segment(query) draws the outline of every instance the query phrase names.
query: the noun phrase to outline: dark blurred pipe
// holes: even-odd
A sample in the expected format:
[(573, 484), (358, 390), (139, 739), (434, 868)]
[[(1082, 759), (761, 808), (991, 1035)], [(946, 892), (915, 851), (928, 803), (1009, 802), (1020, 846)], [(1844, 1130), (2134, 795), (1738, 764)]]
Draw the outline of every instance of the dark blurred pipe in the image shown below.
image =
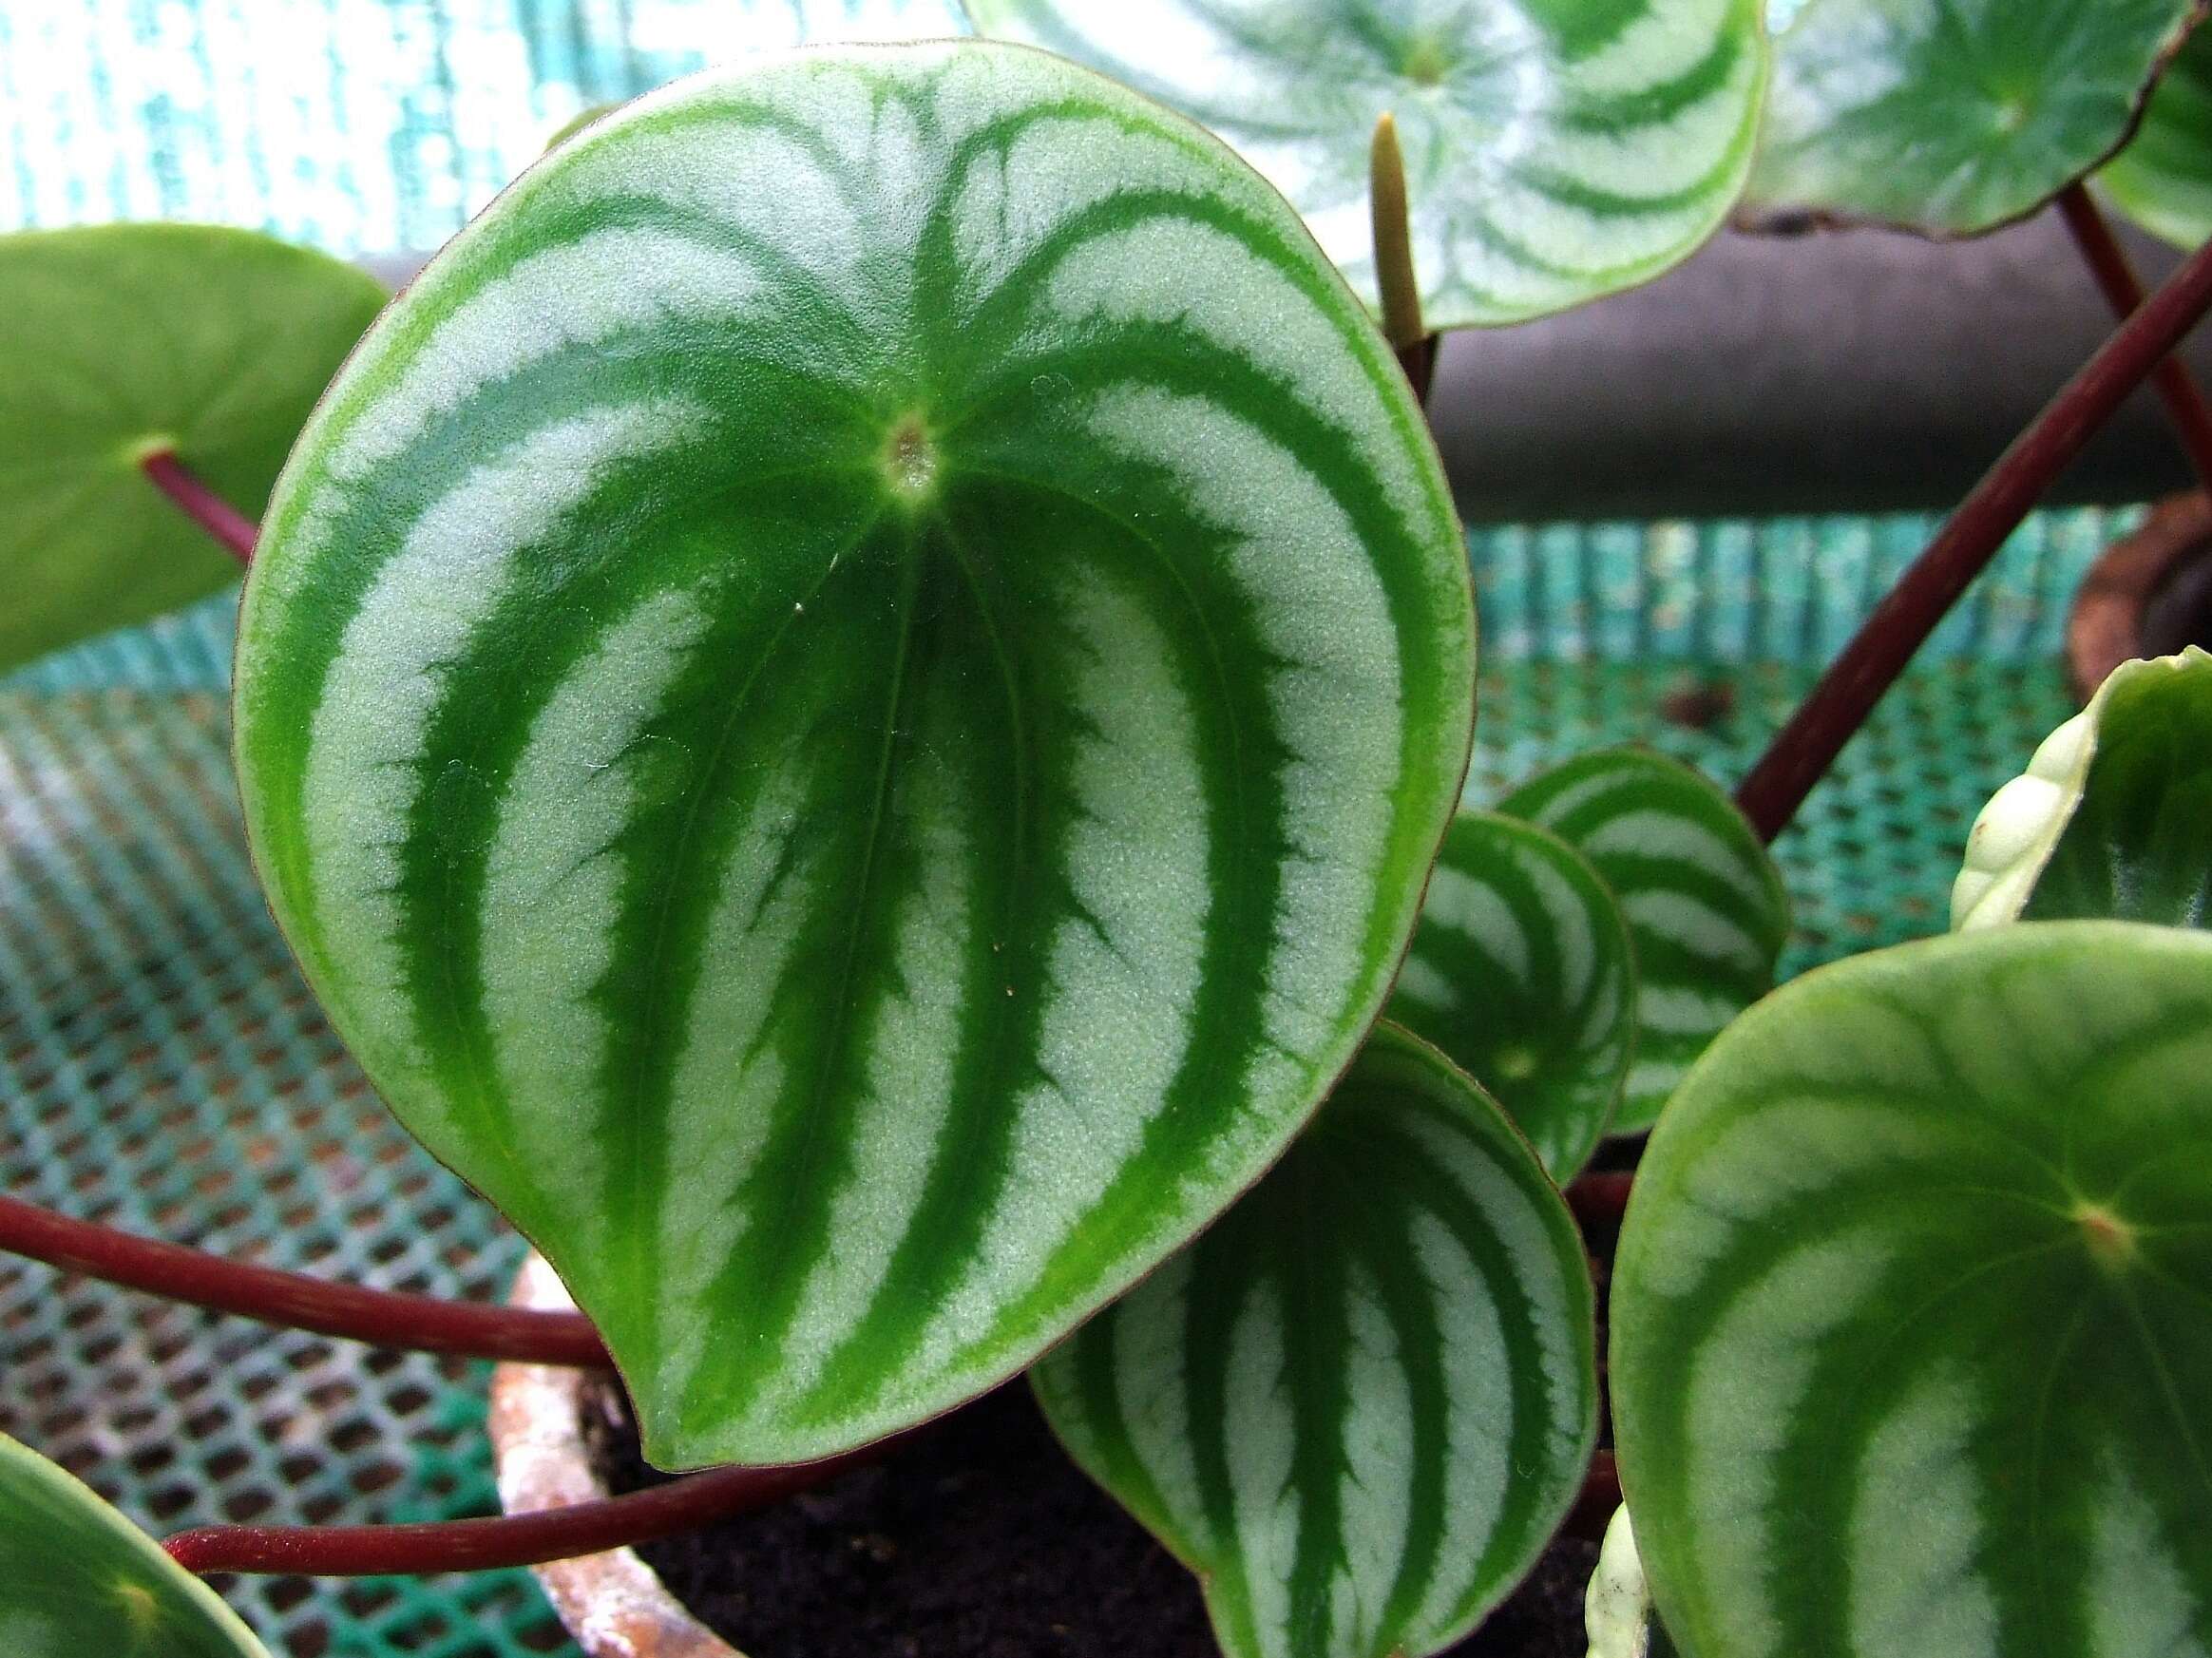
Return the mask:
[[(1651, 517), (1945, 507), (1954, 505), (2113, 328), (2112, 316), (2054, 213), (1987, 238), (1946, 244), (1874, 229), (1770, 238), (1726, 233), (1681, 268), (1645, 288), (1519, 329), (1455, 334), (1445, 339), (1430, 409), (1463, 513), (1472, 521)], [(2130, 502), (2190, 486), (2193, 478), (2150, 393), (2139, 394), (2066, 475), (2052, 500)], [(2124, 242), (2146, 283), (2155, 285), (2179, 263), (2174, 251), (2129, 232)], [(2185, 354), (2202, 380), (2212, 384), (2212, 329), (2200, 330)]]

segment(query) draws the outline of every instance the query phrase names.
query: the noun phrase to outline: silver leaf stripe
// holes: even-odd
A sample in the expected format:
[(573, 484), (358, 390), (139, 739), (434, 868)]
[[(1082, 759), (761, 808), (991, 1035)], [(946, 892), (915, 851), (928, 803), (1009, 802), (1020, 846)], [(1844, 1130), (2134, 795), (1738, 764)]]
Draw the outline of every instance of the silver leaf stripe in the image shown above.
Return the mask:
[(371, 334), (305, 435), (276, 497), (240, 621), (240, 788), (277, 914), (338, 1028), (408, 1125), (536, 1240), (609, 1338), (662, 1458), (772, 1460), (825, 1454), (939, 1410), (1010, 1373), (1170, 1250), (1279, 1153), (1379, 1006), (1464, 763), (1473, 683), (1466, 571), (1440, 467), (1387, 351), (1277, 197), (1206, 136), (1084, 71), (1016, 47), (969, 45), (810, 53), (677, 84), (567, 141), (455, 241)]
[(1229, 1658), (1370, 1658), (1432, 1652), (1457, 1640), (1520, 1579), (1573, 1498), (1595, 1439), (1592, 1292), (1577, 1233), (1564, 1205), (1501, 1112), (1437, 1052), (1385, 1022), (1306, 1137), (1227, 1218), (1037, 1367), (1032, 1376), (1050, 1420), (1074, 1457), (1202, 1578), (1218, 1640)]
[(1769, 988), (1789, 927), (1788, 901), (1771, 859), (1732, 802), (1690, 769), (1644, 750), (1619, 749), (1581, 756), (1522, 786), (1498, 804), (1498, 810), (1549, 828), (1583, 854), (1619, 899), (1635, 953), (1637, 1030), (1634, 1058), (1613, 1124), (1616, 1134), (1649, 1128), (1673, 1088), (1712, 1038)]

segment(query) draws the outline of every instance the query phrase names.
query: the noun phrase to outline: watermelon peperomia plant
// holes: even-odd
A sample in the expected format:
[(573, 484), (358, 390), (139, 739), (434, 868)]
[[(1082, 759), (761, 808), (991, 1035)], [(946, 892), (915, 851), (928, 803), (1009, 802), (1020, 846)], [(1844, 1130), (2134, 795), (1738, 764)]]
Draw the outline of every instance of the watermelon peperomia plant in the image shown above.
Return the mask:
[[(0, 1242), (152, 1287), (350, 1336), (619, 1368), (656, 1463), (742, 1465), (560, 1515), (339, 1534), (222, 1527), (171, 1540), (190, 1569), (375, 1572), (559, 1558), (762, 1499), (1025, 1371), (1072, 1457), (1198, 1574), (1229, 1658), (1413, 1658), (1452, 1645), (1520, 1580), (1593, 1476), (1602, 1412), (1590, 1248), (1562, 1192), (1608, 1135), (1657, 1129), (1627, 1214), (1611, 1294), (1613, 1432), (1639, 1534), (1608, 1553), (1604, 1590), (1631, 1646), (1655, 1615), (1690, 1653), (2177, 1653), (2212, 1645), (2212, 1556), (2190, 1529), (2205, 1383), (2212, 969), (2209, 659), (2127, 668), (2087, 715), (1977, 829), (1960, 891), (1974, 929), (1826, 969), (1769, 997), (1789, 907), (1765, 848), (1894, 673), (2086, 436), (2212, 304), (2210, 254), (2134, 316), (1957, 516), (1738, 795), (1639, 749), (1591, 753), (1462, 810), (1477, 682), (1469, 568), (1440, 463), (1394, 344), (1595, 297), (1688, 255), (1749, 174), (1767, 45), (1748, 0), (1489, 0), (1465, 8), (978, 5), (975, 23), (1062, 48), (1205, 117), (1243, 148), (1068, 57), (995, 40), (803, 51), (688, 79), (581, 126), (505, 193), (370, 327), (296, 436), (252, 548), (236, 657), (237, 764), (256, 866), (310, 984), (392, 1111), (545, 1252), (582, 1319), (315, 1289), (0, 1203)], [(299, 316), (290, 353), (200, 425), (166, 383), (138, 401), (71, 396), (112, 323), (68, 292), (189, 277), (222, 238), (119, 229), (0, 243), (0, 274), (77, 261), (0, 340), (0, 480), (53, 493), (78, 452), (112, 526), (9, 543), (44, 600), (18, 651), (133, 615), (183, 590), (84, 574), (162, 562), (177, 526), (143, 474), (205, 523), (271, 490), (268, 423), (299, 411), (363, 318), (358, 283), (300, 255), (260, 261)], [(78, 1487), (14, 1447), (0, 1461), (0, 1628), (18, 1651), (257, 1649)], [(2186, 6), (2081, 30), (2126, 64), (2170, 48)], [(225, 350), (215, 279), (196, 300), (192, 388)], [(1805, 0), (1832, 45), (1888, 10)], [(1332, 257), (1395, 318), (1388, 341)], [(1876, 114), (1828, 122), (1849, 151)]]

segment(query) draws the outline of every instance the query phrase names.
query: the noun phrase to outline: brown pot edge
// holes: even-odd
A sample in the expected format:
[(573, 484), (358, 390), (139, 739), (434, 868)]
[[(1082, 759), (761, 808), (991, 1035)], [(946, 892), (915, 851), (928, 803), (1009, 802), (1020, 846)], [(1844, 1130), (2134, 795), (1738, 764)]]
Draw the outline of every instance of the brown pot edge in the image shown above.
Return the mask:
[(2069, 613), (2065, 646), (2069, 677), (2077, 696), (2086, 703), (2115, 668), (2143, 655), (2142, 619), (2145, 606), (2175, 566), (2194, 553), (2212, 549), (2212, 493), (2199, 490), (2169, 497), (2157, 504), (2140, 529), (2107, 547), (2086, 573)]
[[(507, 1363), (497, 1365), (491, 1380), (487, 1426), (503, 1511), (517, 1514), (567, 1507), (609, 1496), (595, 1468), (582, 1431), (587, 1373), (574, 1368)], [(744, 1658), (693, 1616), (633, 1549), (625, 1548), (532, 1568), (558, 1616), (589, 1658)], [(573, 1309), (573, 1303), (545, 1260), (534, 1252), (525, 1260), (509, 1299), (513, 1305), (543, 1309)]]

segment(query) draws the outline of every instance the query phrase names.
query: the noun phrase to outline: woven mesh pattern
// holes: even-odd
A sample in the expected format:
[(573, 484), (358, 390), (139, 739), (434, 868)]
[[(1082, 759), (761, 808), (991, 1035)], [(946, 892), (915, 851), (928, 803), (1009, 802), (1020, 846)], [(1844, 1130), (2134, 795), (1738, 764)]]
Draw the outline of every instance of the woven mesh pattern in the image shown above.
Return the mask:
[[(283, 951), (247, 867), (224, 741), (229, 601), (51, 658), (0, 684), (0, 1096), (8, 1111), (0, 1190), (69, 1212), (272, 1263), (394, 1286), (481, 1298), (500, 1294), (519, 1248), (489, 1210), (401, 1134), (340, 1049)], [(414, 1519), (487, 1511), (494, 1500), (481, 1428), (484, 1367), (366, 1351), (155, 1303), (24, 1264), (0, 1262), (0, 1427), (54, 1456), (158, 1531), (211, 1520)], [(1488, 652), (1472, 799), (1486, 799), (1546, 761), (1600, 742), (1641, 736), (1726, 779), (1738, 775), (1927, 525), (1890, 520), (1498, 532), (1475, 543)], [(1940, 928), (1965, 828), (1981, 801), (2069, 710), (2055, 657), (2065, 599), (2088, 559), (2126, 520), (2079, 512), (2031, 524), (1859, 739), (1780, 848), (1799, 912), (1789, 968)], [(509, 1574), (340, 1585), (253, 1578), (226, 1586), (233, 1601), (289, 1657), (513, 1653), (568, 1649), (526, 1576)]]

